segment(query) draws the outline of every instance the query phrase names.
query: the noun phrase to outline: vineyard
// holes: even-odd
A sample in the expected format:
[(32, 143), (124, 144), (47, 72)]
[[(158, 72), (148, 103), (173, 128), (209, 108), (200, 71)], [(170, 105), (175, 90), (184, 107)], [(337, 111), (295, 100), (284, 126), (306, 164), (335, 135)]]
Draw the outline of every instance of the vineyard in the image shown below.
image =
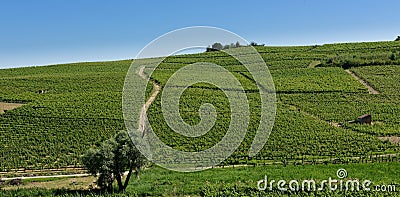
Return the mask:
[[(391, 89), (397, 82), (396, 66), (387, 66), (380, 64), (397, 64), (397, 59), (390, 56), (400, 53), (400, 44), (392, 42), (376, 43), (340, 44), (335, 45), (302, 47), (261, 47), (257, 48), (269, 67), (274, 80), (278, 101), (277, 115), (274, 129), (264, 149), (254, 158), (249, 159), (257, 163), (276, 161), (298, 160), (305, 157), (317, 160), (326, 160), (330, 158), (361, 157), (376, 154), (398, 153), (399, 147), (386, 141), (382, 142), (376, 137), (385, 136), (397, 136), (399, 132), (398, 115), (400, 111), (396, 94), (388, 94), (384, 91), (378, 95), (368, 95), (368, 89), (346, 72), (348, 68), (373, 85), (375, 81), (384, 81), (380, 79), (371, 80), (374, 76), (364, 73), (370, 77), (362, 75), (361, 70), (375, 67), (383, 70), (387, 67), (391, 70), (384, 73), (382, 77), (389, 78), (389, 82), (381, 86)], [(199, 123), (198, 108), (204, 103), (210, 103), (216, 107), (218, 116), (215, 125), (207, 134), (195, 139), (178, 134), (169, 128), (161, 113), (161, 100), (159, 96), (150, 108), (150, 119), (151, 125), (163, 142), (176, 149), (187, 151), (200, 151), (209, 148), (221, 140), (227, 130), (231, 115), (229, 109), (229, 103), (223, 92), (210, 84), (198, 83), (188, 88), (180, 99), (180, 114), (183, 120), (192, 125)], [(260, 112), (258, 90), (250, 73), (234, 59), (220, 52), (166, 58), (160, 66), (153, 72), (152, 79), (163, 87), (174, 72), (186, 64), (205, 61), (205, 56), (208, 56), (208, 61), (224, 66), (240, 81), (246, 92), (252, 110), (248, 133), (238, 150), (224, 164), (249, 164), (247, 154), (258, 126)], [(374, 120), (372, 125), (347, 124), (362, 114), (373, 114)], [(375, 64), (369, 61), (368, 65), (354, 64), (362, 59), (366, 61), (374, 60)], [(215, 77), (223, 77), (216, 74)]]
[[(223, 52), (212, 52), (168, 57), (156, 68), (150, 80), (164, 87), (169, 78), (179, 69), (189, 64), (199, 62), (210, 62), (222, 66), (233, 74), (241, 84), (249, 100), (250, 112), (250, 124), (244, 140), (234, 154), (225, 161), (223, 165), (239, 164), (245, 162), (259, 163), (296, 160), (303, 158), (322, 160), (345, 157), (358, 157), (383, 154), (396, 154), (400, 152), (399, 146), (377, 138), (385, 136), (400, 136), (400, 95), (398, 91), (400, 86), (400, 42), (376, 42), (374, 43), (354, 43), (291, 47), (256, 47), (271, 72), (275, 85), (277, 101), (277, 115), (273, 130), (266, 145), (256, 157), (248, 158), (248, 151), (257, 130), (260, 119), (260, 98), (257, 86), (252, 76), (240, 62)], [(23, 169), (46, 169), (66, 167), (81, 167), (80, 157), (88, 148), (96, 146), (119, 131), (125, 129), (121, 106), (122, 91), (125, 77), (131, 63), (130, 60), (109, 62), (94, 62), (0, 70), (0, 102), (20, 103), (24, 105), (0, 115), (0, 171), (12, 172)], [(180, 114), (185, 122), (193, 126), (201, 120), (198, 111), (200, 106), (205, 103), (213, 104), (218, 115), (214, 126), (209, 132), (198, 138), (187, 137), (174, 132), (166, 123), (161, 112), (161, 98), (159, 94), (149, 110), (149, 120), (154, 130), (163, 142), (178, 150), (193, 151), (204, 150), (213, 146), (226, 134), (231, 118), (228, 100), (224, 92), (217, 87), (206, 83), (197, 83), (186, 89), (180, 100)], [(372, 96), (365, 87), (344, 70), (349, 69), (381, 93)], [(373, 125), (348, 124), (362, 114), (372, 114)], [(145, 67), (156, 59), (143, 59), (139, 62)], [(147, 96), (151, 93), (152, 89), (148, 87)], [(144, 72), (148, 72), (151, 67), (147, 66)], [(340, 124), (334, 127), (329, 123)]]

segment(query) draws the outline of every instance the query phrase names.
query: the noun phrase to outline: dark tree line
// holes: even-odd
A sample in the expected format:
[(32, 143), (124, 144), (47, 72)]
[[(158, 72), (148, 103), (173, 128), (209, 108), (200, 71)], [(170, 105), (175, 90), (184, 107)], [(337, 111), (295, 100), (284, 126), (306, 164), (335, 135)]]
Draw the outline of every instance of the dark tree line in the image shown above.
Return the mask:
[[(238, 41), (235, 43), (228, 44), (226, 45), (222, 45), (221, 43), (217, 42), (213, 44), (210, 46), (208, 46), (206, 52), (214, 51), (218, 51), (232, 48), (236, 48), (245, 46), (246, 45), (241, 45)], [(264, 44), (260, 44), (262, 45), (255, 43), (257, 42), (251, 42), (249, 46), (264, 46)]]

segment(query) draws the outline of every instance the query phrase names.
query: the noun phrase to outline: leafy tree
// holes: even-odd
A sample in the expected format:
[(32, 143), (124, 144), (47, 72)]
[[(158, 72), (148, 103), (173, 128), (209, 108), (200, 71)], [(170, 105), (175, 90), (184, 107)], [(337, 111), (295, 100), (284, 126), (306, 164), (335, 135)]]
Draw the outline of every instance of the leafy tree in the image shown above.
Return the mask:
[(250, 46), (265, 46), (265, 44), (259, 44), (253, 41), (253, 42), (250, 43)]
[(251, 46), (257, 46), (259, 45), (255, 42), (251, 42), (250, 45)]
[(237, 41), (235, 45), (235, 47), (240, 47), (241, 46), (239, 42)]
[(213, 49), (222, 50), (223, 49), (223, 45), (220, 43), (214, 43), (212, 46)]
[(394, 40), (396, 41), (400, 41), (400, 36), (399, 36)]
[[(108, 191), (112, 191), (112, 185), (115, 180), (117, 181), (119, 191), (124, 191), (129, 183), (129, 180), (133, 172), (134, 172), (138, 178), (140, 170), (146, 165), (146, 160), (138, 150), (137, 150), (126, 131), (121, 131), (112, 138), (102, 143), (100, 147), (96, 149), (89, 149), (82, 159), (83, 163), (88, 170), (91, 175), (98, 176), (97, 185), (103, 189), (107, 189)], [(124, 183), (122, 178), (127, 170), (128, 171)]]
[(396, 55), (397, 54), (393, 53), (389, 56), (389, 59), (393, 61), (396, 60)]

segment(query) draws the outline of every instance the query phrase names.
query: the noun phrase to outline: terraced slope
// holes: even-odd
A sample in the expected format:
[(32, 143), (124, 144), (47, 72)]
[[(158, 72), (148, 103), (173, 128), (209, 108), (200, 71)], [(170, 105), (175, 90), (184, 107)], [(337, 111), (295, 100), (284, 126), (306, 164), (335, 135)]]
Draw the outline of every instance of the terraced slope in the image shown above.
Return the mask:
[[(255, 161), (278, 161), (302, 158), (328, 159), (332, 157), (352, 157), (372, 154), (399, 153), (399, 147), (389, 142), (378, 140), (382, 136), (398, 136), (400, 129), (398, 117), (400, 112), (398, 85), (400, 42), (378, 42), (376, 43), (357, 43), (293, 47), (256, 47), (269, 67), (276, 86), (278, 103), (276, 124), (268, 142), (257, 157), (251, 159)], [(0, 115), (0, 171), (11, 171), (19, 168), (32, 169), (55, 168), (69, 166), (80, 166), (80, 157), (88, 148), (98, 144), (124, 128), (121, 106), (123, 82), (131, 61), (125, 61), (84, 63), (0, 70), (0, 102), (15, 102), (26, 104)], [(199, 106), (206, 102), (214, 104), (218, 113), (216, 125), (204, 136), (194, 139), (177, 134), (167, 126), (160, 112), (160, 95), (149, 108), (149, 119), (162, 140), (174, 148), (190, 151), (203, 150), (210, 147), (221, 139), (229, 126), (230, 114), (226, 97), (217, 87), (200, 83), (188, 88), (180, 100), (182, 108), (181, 114), (186, 123), (195, 124), (200, 120), (198, 114)], [(259, 121), (259, 99), (257, 87), (246, 69), (236, 60), (221, 52), (205, 53), (170, 57), (164, 60), (151, 77), (153, 81), (163, 86), (171, 75), (178, 69), (190, 63), (199, 62), (213, 62), (225, 67), (241, 82), (249, 99), (251, 111), (251, 123), (244, 141), (237, 151), (227, 160), (225, 164), (238, 163), (247, 158), (247, 153)], [(373, 125), (352, 125), (345, 123), (365, 113), (373, 114)], [(348, 68), (381, 93), (376, 95), (369, 94), (365, 87), (344, 70)], [(147, 68), (152, 59), (140, 60)], [(342, 127), (333, 126), (328, 122), (343, 123)], [(150, 96), (152, 89), (150, 84), (146, 95)]]

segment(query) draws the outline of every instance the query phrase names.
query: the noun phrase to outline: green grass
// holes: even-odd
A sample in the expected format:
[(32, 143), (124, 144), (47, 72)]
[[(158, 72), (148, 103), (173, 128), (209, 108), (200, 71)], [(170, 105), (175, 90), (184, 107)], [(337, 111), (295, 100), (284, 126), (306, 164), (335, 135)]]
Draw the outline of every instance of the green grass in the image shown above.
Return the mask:
[[(236, 167), (216, 168), (198, 172), (186, 173), (171, 171), (157, 167), (152, 167), (142, 172), (139, 179), (132, 178), (126, 192), (121, 194), (110, 194), (110, 196), (212, 196), (239, 196), (246, 195), (277, 196), (288, 195), (291, 193), (281, 193), (277, 191), (276, 184), (273, 191), (258, 191), (257, 186), (257, 182), (267, 176), (269, 180), (286, 180), (284, 181), (296, 180), (300, 182), (304, 180), (315, 180), (318, 186), (322, 180), (326, 180), (330, 178), (338, 180), (348, 180), (357, 179), (361, 181), (368, 180), (372, 181), (372, 186), (379, 185), (395, 185), (400, 188), (397, 173), (400, 163), (396, 162), (392, 163), (358, 163), (343, 165), (290, 165), (285, 167), (281, 165), (272, 165), (252, 167)], [(82, 191), (55, 190), (37, 189), (19, 189), (21, 190), (1, 191), (0, 196), (27, 196), (37, 194), (44, 196), (50, 196), (57, 195), (70, 196), (78, 194), (85, 196), (89, 196), (96, 195), (96, 193), (86, 193)], [(346, 194), (342, 192), (318, 192), (300, 193), (300, 195), (333, 196)], [(392, 196), (400, 194), (398, 192), (369, 192), (370, 195), (379, 196)], [(336, 174), (338, 169), (345, 169), (349, 175), (344, 179), (338, 178)], [(365, 192), (353, 192), (351, 196), (360, 196), (365, 195)]]
[(346, 169), (348, 175), (347, 179), (371, 180), (375, 184), (400, 184), (397, 174), (400, 163), (394, 163), (355, 164), (341, 165), (311, 165), (289, 166), (272, 165), (255, 167), (246, 167), (224, 168), (212, 169), (199, 172), (188, 173), (174, 172), (159, 168), (155, 168), (145, 171), (141, 174), (140, 179), (132, 180), (127, 190), (128, 193), (136, 193), (140, 195), (151, 196), (168, 196), (199, 195), (211, 186), (216, 187), (224, 185), (244, 184), (253, 189), (257, 190), (257, 181), (264, 179), (264, 176), (268, 176), (269, 179), (280, 180), (297, 180), (301, 181), (307, 179), (312, 179), (317, 181), (325, 180), (330, 177), (333, 179), (339, 179), (336, 174), (337, 170), (342, 168)]

